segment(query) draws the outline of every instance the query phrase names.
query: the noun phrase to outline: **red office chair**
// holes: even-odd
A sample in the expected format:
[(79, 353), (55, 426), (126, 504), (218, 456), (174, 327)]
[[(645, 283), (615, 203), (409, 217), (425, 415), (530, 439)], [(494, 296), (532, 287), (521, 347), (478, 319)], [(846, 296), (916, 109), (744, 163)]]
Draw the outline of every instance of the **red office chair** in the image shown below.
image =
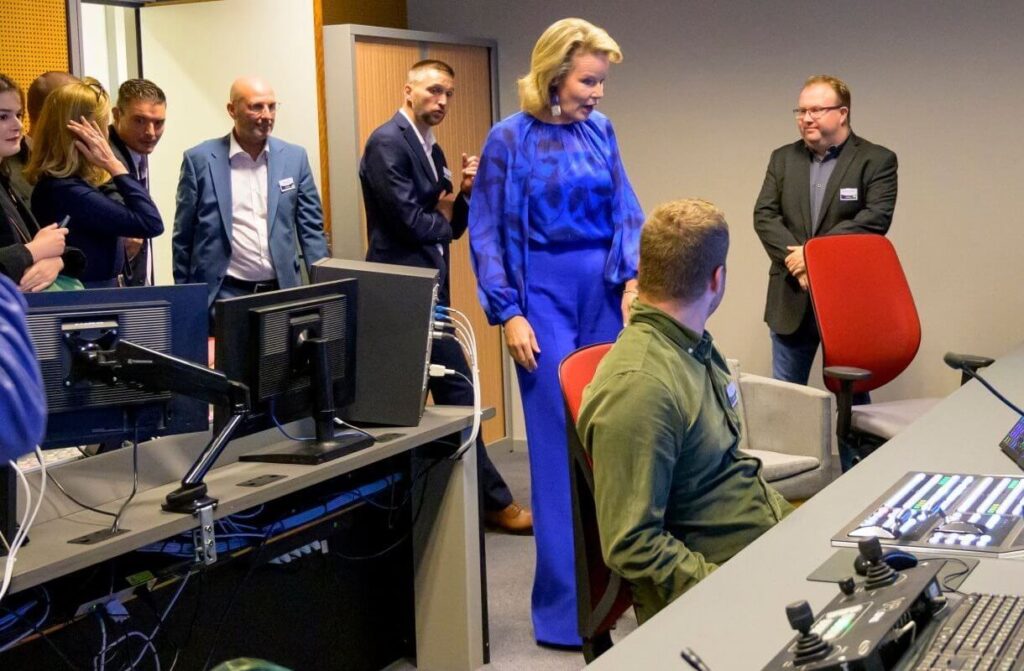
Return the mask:
[[(921, 341), (921, 326), (910, 289), (893, 245), (884, 236), (867, 234), (814, 237), (803, 246), (810, 292), (822, 344), (825, 384), (837, 397), (838, 414), (837, 431), (841, 460), (846, 470), (930, 409), (940, 399), (928, 398), (852, 406), (853, 395), (880, 387), (898, 376), (914, 359)], [(977, 358), (975, 365), (986, 366), (992, 359)]]
[(610, 632), (618, 619), (632, 604), (632, 596), (628, 583), (608, 569), (604, 563), (600, 545), (595, 506), (592, 462), (583, 448), (575, 427), (585, 386), (590, 382), (599, 363), (611, 347), (611, 343), (601, 343), (582, 348), (568, 355), (559, 366), (559, 378), (566, 409), (569, 465), (570, 469), (577, 594), (578, 625), (583, 642), (583, 654), (588, 664), (612, 647)]

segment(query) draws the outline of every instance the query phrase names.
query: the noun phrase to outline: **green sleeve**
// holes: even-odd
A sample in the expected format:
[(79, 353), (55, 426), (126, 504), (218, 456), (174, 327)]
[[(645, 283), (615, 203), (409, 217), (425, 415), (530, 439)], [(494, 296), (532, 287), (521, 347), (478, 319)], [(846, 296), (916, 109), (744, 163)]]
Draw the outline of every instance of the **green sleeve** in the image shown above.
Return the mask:
[(652, 614), (698, 582), (717, 567), (663, 528), (674, 472), (689, 424), (677, 401), (662, 382), (643, 372), (631, 371), (610, 377), (588, 391), (579, 420), (580, 436), (594, 463), (595, 500), (603, 554), (608, 567), (633, 584), (638, 613), (646, 611)]

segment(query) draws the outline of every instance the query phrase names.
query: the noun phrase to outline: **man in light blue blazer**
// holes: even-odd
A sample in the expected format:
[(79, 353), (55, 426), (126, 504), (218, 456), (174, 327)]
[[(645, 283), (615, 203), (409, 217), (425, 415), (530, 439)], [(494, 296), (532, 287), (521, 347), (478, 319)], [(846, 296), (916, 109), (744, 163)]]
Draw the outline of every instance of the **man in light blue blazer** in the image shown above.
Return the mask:
[(208, 306), (217, 299), (298, 286), (302, 281), (298, 253), (300, 248), (307, 268), (328, 254), (324, 235), (322, 207), (304, 148), (271, 137), (278, 106), (273, 89), (261, 79), (246, 76), (232, 83), (227, 111), (235, 123), (230, 135), (206, 141), (185, 152), (178, 185), (173, 236), (173, 270), (175, 283), (208, 283)]

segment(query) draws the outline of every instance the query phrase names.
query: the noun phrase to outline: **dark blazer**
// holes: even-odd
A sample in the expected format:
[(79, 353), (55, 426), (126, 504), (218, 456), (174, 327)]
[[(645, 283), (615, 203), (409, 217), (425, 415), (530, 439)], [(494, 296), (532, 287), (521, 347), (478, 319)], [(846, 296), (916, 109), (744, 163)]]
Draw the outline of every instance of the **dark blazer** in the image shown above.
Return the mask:
[(397, 112), (392, 118), (373, 132), (367, 141), (359, 172), (365, 205), (369, 243), (366, 259), (372, 261), (435, 268), (440, 271), (440, 303), (449, 305), (449, 242), (464, 235), (468, 222), (468, 202), (461, 193), (456, 199), (451, 223), (435, 210), (438, 201), (443, 192), (454, 192), (452, 183), (444, 174), (447, 163), (439, 144), (433, 147), (433, 160), (437, 170), (438, 180), (434, 176), (412, 124), (401, 112)]
[[(173, 240), (173, 270), (175, 283), (208, 283), (208, 305), (212, 304), (219, 292), (230, 261), (232, 233), (232, 206), (229, 135), (204, 142), (184, 153), (177, 193)], [(269, 141), (267, 205), (268, 230), (271, 261), (281, 288), (295, 287), (302, 283), (296, 244), (302, 249), (306, 268), (327, 255), (322, 209), (305, 150), (300, 147), (272, 137)]]
[(59, 178), (44, 176), (37, 183), (32, 194), (32, 211), (38, 221), (58, 222), (66, 215), (71, 216), (67, 244), (82, 249), (89, 263), (80, 278), (87, 287), (113, 286), (124, 269), (125, 254), (121, 237), (151, 238), (160, 235), (164, 229), (159, 212), (148, 194), (138, 181), (128, 175), (120, 175), (97, 189), (79, 177)]
[[(25, 244), (33, 239), (40, 229), (38, 223), (12, 184), (8, 181), (9, 177), (1, 172), (6, 169), (6, 165), (0, 171), (0, 272), (17, 283), (21, 281), (23, 274), (33, 263), (32, 255)], [(79, 249), (66, 246), (61, 258), (65, 264), (61, 274), (79, 278), (85, 267), (85, 256)]]
[[(764, 319), (775, 334), (790, 334), (797, 330), (810, 304), (808, 294), (801, 289), (796, 278), (789, 274), (784, 262), (788, 252), (786, 247), (803, 245), (815, 230), (810, 219), (810, 155), (803, 140), (775, 149), (771, 156), (762, 188), (754, 209), (754, 227), (771, 261)], [(857, 233), (886, 234), (891, 223), (897, 196), (897, 157), (892, 151), (851, 134), (839, 155), (825, 192), (815, 236)]]
[[(146, 282), (146, 272), (152, 243), (146, 240), (134, 258), (126, 259), (125, 276), (125, 282), (127, 286), (144, 286)], [(136, 165), (127, 146), (117, 133), (114, 126), (110, 125), (108, 129), (108, 138), (109, 144), (114, 154), (127, 169), (130, 175), (142, 184)]]

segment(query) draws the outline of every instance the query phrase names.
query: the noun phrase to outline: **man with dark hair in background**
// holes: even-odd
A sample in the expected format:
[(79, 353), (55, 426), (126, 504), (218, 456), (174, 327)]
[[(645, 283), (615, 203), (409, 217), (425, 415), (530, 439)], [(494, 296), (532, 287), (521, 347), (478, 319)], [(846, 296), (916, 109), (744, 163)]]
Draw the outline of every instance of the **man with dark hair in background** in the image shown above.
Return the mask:
[(792, 508), (761, 476), (761, 461), (738, 450), (742, 427), (737, 411), (738, 391), (705, 325), (724, 297), (729, 233), (722, 211), (703, 200), (681, 200), (662, 205), (652, 213), (641, 231), (638, 296), (634, 302), (629, 323), (600, 365), (585, 392), (578, 422), (579, 437), (593, 460), (596, 511), (605, 564), (630, 582), (637, 619), (641, 624), (781, 520)]
[[(366, 212), (369, 243), (366, 260), (438, 269), (440, 273), (439, 305), (450, 306), (450, 241), (464, 235), (468, 222), (468, 205), (478, 162), (477, 156), (462, 155), (462, 178), (457, 195), (443, 151), (435, 140), (432, 129), (445, 119), (449, 102), (455, 91), (454, 72), (448, 64), (437, 60), (423, 60), (410, 67), (404, 89), (405, 102), (392, 118), (374, 131), (368, 139), (360, 167), (360, 175)], [(506, 484), (487, 454), (482, 437), (478, 437), (477, 450), (485, 518), (490, 525), (515, 533), (532, 531), (532, 513), (515, 502)], [(432, 347), (431, 362), (456, 371), (460, 375), (429, 379), (430, 390), (436, 404), (473, 405), (474, 391), (469, 381), (470, 372), (459, 345), (451, 340), (435, 340)]]
[[(109, 128), (108, 140), (113, 152), (128, 170), (129, 174), (138, 181), (149, 191), (149, 156), (158, 144), (164, 131), (166, 115), (166, 97), (163, 91), (153, 83), (144, 79), (130, 79), (121, 84), (116, 105), (112, 111), (113, 121)], [(124, 283), (129, 286), (153, 285), (152, 239), (124, 238), (126, 259)]]

